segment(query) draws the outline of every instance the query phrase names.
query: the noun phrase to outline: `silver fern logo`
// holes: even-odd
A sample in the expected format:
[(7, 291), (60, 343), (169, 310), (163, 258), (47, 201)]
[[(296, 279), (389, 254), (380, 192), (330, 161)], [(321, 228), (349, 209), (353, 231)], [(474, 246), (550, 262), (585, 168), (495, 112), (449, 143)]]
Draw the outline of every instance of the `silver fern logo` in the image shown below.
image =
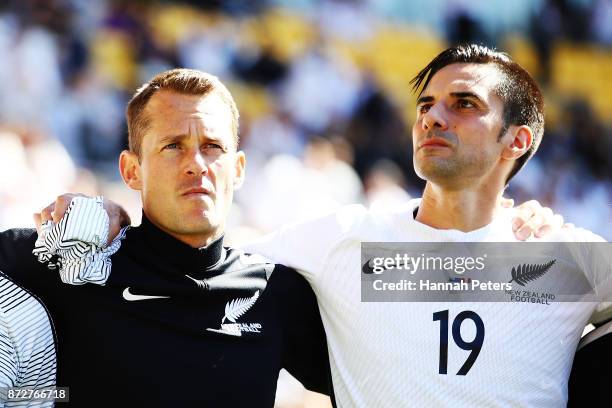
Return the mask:
[(259, 296), (259, 291), (256, 291), (254, 295), (250, 298), (238, 298), (231, 301), (226, 304), (225, 309), (225, 315), (220, 323), (223, 325), (224, 321), (228, 320), (236, 324), (236, 320), (241, 316), (253, 306), (257, 300)]
[[(248, 298), (240, 298), (234, 299), (227, 303), (224, 310), (225, 314), (221, 320), (220, 329), (216, 329), (206, 328), (209, 331), (237, 336), (241, 336), (243, 332), (256, 333), (261, 333), (262, 325), (259, 323), (237, 323), (237, 320), (243, 315), (255, 304), (259, 297), (259, 291), (256, 291), (252, 297)], [(224, 323), (227, 321), (232, 323)]]
[(525, 286), (528, 282), (536, 280), (542, 276), (555, 264), (556, 260), (554, 259), (544, 264), (523, 264), (512, 268), (511, 273), (512, 278), (509, 283), (515, 282), (521, 286)]
[[(516, 267), (512, 267), (511, 274), (512, 278), (509, 283), (515, 283), (523, 288), (527, 285), (543, 276), (552, 268), (557, 261), (554, 259), (550, 261), (542, 264), (522, 264)], [(524, 289), (514, 289), (506, 292), (510, 295), (510, 301), (515, 302), (548, 305), (552, 304), (557, 296), (553, 293), (543, 291)]]

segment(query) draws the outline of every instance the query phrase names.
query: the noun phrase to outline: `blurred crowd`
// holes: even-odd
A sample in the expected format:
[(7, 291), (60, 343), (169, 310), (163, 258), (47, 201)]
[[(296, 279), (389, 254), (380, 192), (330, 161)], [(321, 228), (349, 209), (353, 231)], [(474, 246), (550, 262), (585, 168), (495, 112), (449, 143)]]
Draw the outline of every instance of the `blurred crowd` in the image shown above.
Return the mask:
[(237, 196), (228, 235), (235, 243), (271, 230), (288, 221), (324, 213), (342, 205), (358, 202), (374, 206), (393, 206), (419, 194), (424, 184), (412, 171), (411, 129), (416, 110), (409, 80), (438, 52), (455, 42), (476, 41), (507, 51), (539, 79), (547, 101), (547, 129), (539, 152), (511, 184), (506, 195), (517, 200), (536, 199), (565, 216), (566, 220), (612, 238), (612, 88), (607, 77), (612, 70), (612, 2), (605, 0), (486, 1), (434, 0), (419, 3), (396, 0), (205, 1), (69, 0), (5, 0), (0, 3), (0, 228), (31, 224), (31, 214), (64, 190), (103, 194), (127, 206), (136, 224), (140, 217), (138, 195), (123, 187), (117, 171), (117, 155), (128, 143), (123, 109), (136, 88), (158, 72), (178, 66), (200, 69), (218, 75), (235, 96), (241, 112), (240, 142), (248, 157), (247, 182)]

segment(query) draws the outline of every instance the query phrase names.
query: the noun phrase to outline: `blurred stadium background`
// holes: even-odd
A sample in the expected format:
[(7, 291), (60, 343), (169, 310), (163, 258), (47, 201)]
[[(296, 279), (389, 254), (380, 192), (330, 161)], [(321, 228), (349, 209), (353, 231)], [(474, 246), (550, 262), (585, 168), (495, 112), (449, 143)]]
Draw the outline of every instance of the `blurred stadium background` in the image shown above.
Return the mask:
[(235, 242), (268, 231), (292, 219), (314, 215), (354, 201), (385, 206), (419, 195), (423, 184), (412, 169), (410, 131), (415, 114), (415, 99), (408, 81), (446, 45), (464, 41), (477, 41), (508, 52), (540, 80), (547, 99), (547, 129), (539, 153), (511, 184), (507, 195), (519, 201), (534, 198), (564, 215), (567, 220), (612, 239), (612, 21), (612, 0), (542, 0), (484, 1), (442, 0), (412, 1), (394, 0), (144, 1), (110, 0), (5, 0), (0, 3), (0, 175), (0, 226), (31, 225), (31, 213), (63, 190), (105, 194), (128, 207), (136, 223), (140, 217), (138, 196), (122, 186), (117, 169), (117, 154), (126, 146), (124, 107), (137, 86), (159, 71), (178, 66), (197, 68), (216, 74), (231, 88), (241, 111), (241, 143), (248, 156), (247, 185), (237, 196), (229, 236)]
[(135, 223), (140, 222), (139, 197), (121, 184), (117, 169), (117, 157), (128, 141), (123, 111), (134, 89), (157, 72), (177, 66), (195, 68), (218, 75), (234, 94), (241, 112), (241, 143), (248, 156), (247, 183), (237, 196), (228, 233), (231, 242), (239, 242), (271, 230), (288, 221), (325, 212), (344, 204), (392, 205), (419, 194), (423, 185), (412, 170), (410, 130), (415, 114), (415, 98), (408, 82), (431, 58), (448, 45), (472, 40), (505, 50), (537, 77), (546, 97), (547, 128), (539, 153), (512, 182), (507, 195), (518, 201), (536, 199), (564, 215), (567, 220), (612, 240), (612, 0), (412, 0), (279, 0), (259, 1), (1, 0), (0, 7), (0, 228), (32, 225), (31, 214), (63, 192), (74, 191), (108, 196), (128, 207)]

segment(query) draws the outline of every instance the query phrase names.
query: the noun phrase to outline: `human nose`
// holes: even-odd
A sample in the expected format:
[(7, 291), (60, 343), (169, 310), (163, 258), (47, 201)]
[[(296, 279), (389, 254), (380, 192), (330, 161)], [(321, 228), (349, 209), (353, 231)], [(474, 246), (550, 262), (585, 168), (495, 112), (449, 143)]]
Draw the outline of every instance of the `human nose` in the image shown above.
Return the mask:
[(445, 130), (448, 128), (447, 122), (444, 115), (443, 108), (440, 104), (434, 104), (423, 114), (422, 119), (422, 126), (423, 130), (430, 130), (434, 128)]
[(188, 162), (186, 168), (186, 174), (194, 176), (203, 175), (208, 172), (208, 166), (205, 157), (199, 149), (193, 149), (193, 151), (188, 154)]

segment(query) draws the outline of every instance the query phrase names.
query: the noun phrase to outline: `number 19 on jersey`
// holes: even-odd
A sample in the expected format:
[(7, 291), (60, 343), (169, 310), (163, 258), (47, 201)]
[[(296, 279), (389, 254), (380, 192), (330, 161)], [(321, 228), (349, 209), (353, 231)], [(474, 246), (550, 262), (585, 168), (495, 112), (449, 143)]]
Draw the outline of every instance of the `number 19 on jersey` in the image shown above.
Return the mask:
[[(484, 341), (485, 333), (484, 323), (478, 314), (473, 311), (467, 310), (459, 313), (452, 321), (452, 337), (455, 344), (460, 348), (470, 352), (468, 357), (456, 375), (465, 375), (469, 372), (476, 360), (481, 350)], [(447, 374), (448, 364), (448, 356), (449, 318), (449, 310), (444, 310), (433, 313), (433, 321), (440, 321), (439, 374)], [(476, 335), (472, 341), (465, 341), (461, 334), (461, 327), (465, 320), (471, 320), (475, 324), (476, 330)]]

